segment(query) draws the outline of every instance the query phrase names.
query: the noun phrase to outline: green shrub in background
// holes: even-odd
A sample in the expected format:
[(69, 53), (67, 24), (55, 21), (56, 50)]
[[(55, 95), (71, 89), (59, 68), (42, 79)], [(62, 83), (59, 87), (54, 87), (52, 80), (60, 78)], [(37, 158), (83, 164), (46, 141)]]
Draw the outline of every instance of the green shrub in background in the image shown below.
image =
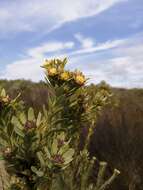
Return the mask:
[[(9, 189), (14, 190), (95, 190), (105, 190), (120, 173), (117, 169), (114, 170), (112, 176), (106, 179), (106, 170), (107, 164), (104, 162), (99, 162), (99, 168), (97, 176), (93, 179), (92, 177), (94, 168), (99, 161), (94, 157), (90, 157), (88, 150), (89, 143), (95, 127), (96, 121), (96, 117), (100, 112), (103, 106), (109, 102), (111, 94), (109, 89), (104, 85), (97, 91), (93, 105), (93, 101), (91, 105), (90, 97), (85, 89), (86, 78), (81, 72), (77, 71), (72, 72), (65, 69), (67, 59), (60, 60), (58, 59), (50, 60), (49, 62), (47, 59), (42, 67), (45, 69), (47, 87), (50, 93), (50, 97), (42, 97), (44, 98), (48, 98), (48, 106), (43, 106), (43, 109), (38, 114), (34, 112), (33, 108), (29, 108), (27, 112), (18, 100), (10, 100), (3, 89), (0, 98), (0, 103), (1, 107), (0, 112), (1, 115), (0, 120), (0, 140), (2, 156), (5, 162), (6, 169), (10, 175)], [(85, 126), (87, 126), (87, 132), (82, 149), (80, 146), (80, 137)], [(4, 187), (4, 189), (8, 189), (8, 187)]]

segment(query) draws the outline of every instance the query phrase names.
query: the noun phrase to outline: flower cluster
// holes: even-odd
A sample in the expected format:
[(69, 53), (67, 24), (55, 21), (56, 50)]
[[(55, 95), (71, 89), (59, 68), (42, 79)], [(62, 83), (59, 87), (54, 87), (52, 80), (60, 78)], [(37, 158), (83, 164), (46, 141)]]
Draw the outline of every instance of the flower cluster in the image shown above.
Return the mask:
[(66, 141), (65, 137), (65, 133), (63, 132), (61, 133), (54, 139), (51, 147), (51, 151), (49, 155), (50, 155), (49, 158), (53, 164), (54, 165), (59, 167), (64, 168), (73, 160), (74, 151), (75, 150), (69, 147), (70, 140), (68, 141)]
[(24, 126), (26, 130), (27, 129), (28, 130), (29, 129), (36, 128), (36, 123), (33, 121), (29, 121), (27, 120)]
[(76, 70), (73, 74), (73, 77), (77, 84), (82, 85), (84, 84), (86, 80), (85, 77), (82, 72)]
[(9, 104), (11, 100), (9, 96), (10, 95), (7, 95), (4, 89), (2, 89), (0, 95), (0, 111), (4, 106)]
[(21, 132), (21, 133), (34, 130), (35, 129), (41, 124), (41, 113), (39, 112), (38, 116), (36, 117), (38, 118), (36, 118), (33, 108), (29, 108), (28, 111), (28, 113), (21, 113), (19, 117), (14, 116), (12, 117), (12, 121), (11, 121), (13, 125), (18, 128), (18, 131), (20, 128)]
[(51, 78), (55, 79), (55, 78), (62, 82), (67, 82), (67, 81), (72, 83), (73, 85), (73, 83), (79, 86), (81, 86), (85, 84), (86, 80), (86, 79), (82, 72), (77, 71), (77, 70), (73, 72), (71, 72), (67, 70), (65, 70), (65, 66), (67, 62), (67, 59), (66, 58), (62, 60), (57, 59), (49, 60), (45, 60), (45, 61), (42, 67), (46, 70), (46, 73), (50, 81)]

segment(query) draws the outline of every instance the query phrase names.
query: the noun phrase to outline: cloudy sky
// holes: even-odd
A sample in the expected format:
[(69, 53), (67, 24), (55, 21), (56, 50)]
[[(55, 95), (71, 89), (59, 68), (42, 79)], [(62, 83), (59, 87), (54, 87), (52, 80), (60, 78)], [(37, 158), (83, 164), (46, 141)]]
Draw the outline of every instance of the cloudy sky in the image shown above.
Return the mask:
[(105, 80), (113, 86), (124, 87), (143, 87), (143, 0), (0, 0), (0, 78), (13, 79), (21, 78), (30, 79), (34, 81), (38, 81), (44, 78), (43, 72), (40, 66), (43, 62), (45, 58), (57, 58), (67, 56), (69, 60), (68, 68), (73, 69), (77, 68), (83, 71), (90, 78), (90, 82), (98, 83), (102, 80)]

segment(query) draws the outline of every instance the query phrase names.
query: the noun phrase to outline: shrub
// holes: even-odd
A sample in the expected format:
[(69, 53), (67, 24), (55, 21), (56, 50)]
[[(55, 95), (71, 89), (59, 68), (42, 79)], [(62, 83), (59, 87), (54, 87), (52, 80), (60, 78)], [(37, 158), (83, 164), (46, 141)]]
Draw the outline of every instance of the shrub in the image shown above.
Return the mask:
[[(40, 113), (35, 113), (34, 109), (30, 107), (28, 111), (24, 109), (20, 102), (17, 101), (18, 97), (14, 100), (10, 100), (3, 89), (1, 95), (1, 108), (0, 112), (1, 116), (0, 136), (1, 140), (0, 140), (2, 156), (5, 162), (5, 166), (11, 178), (9, 189), (14, 190), (85, 190), (105, 190), (120, 173), (116, 168), (111, 177), (106, 178), (106, 171), (107, 163), (103, 162), (99, 162), (99, 168), (98, 173), (95, 179), (91, 177), (93, 174), (94, 168), (98, 161), (95, 157), (90, 157), (88, 150), (89, 143), (95, 127), (96, 121), (96, 117), (100, 112), (103, 106), (108, 103), (111, 95), (110, 90), (103, 85), (97, 89), (95, 101), (91, 105), (91, 98), (85, 89), (86, 79), (82, 72), (65, 70), (67, 59), (61, 60), (55, 59), (48, 61), (47, 59), (42, 67), (45, 69), (46, 77), (46, 82), (50, 95), (42, 98), (48, 98), (48, 106), (44, 106)], [(82, 148), (80, 146), (80, 137), (84, 127), (87, 126), (87, 133)]]

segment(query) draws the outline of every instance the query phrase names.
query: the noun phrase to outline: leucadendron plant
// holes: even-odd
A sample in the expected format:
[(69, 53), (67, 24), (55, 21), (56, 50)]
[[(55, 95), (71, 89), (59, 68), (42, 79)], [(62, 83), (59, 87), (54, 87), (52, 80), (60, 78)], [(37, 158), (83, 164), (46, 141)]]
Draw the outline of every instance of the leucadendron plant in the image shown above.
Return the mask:
[[(5, 187), (5, 189), (14, 190), (105, 190), (120, 173), (116, 168), (110, 178), (106, 176), (107, 163), (98, 161), (96, 157), (91, 157), (88, 150), (91, 137), (94, 131), (96, 125), (97, 116), (101, 111), (103, 106), (108, 103), (111, 95), (110, 90), (100, 87), (95, 97), (95, 101), (91, 105), (90, 97), (86, 90), (86, 84), (87, 80), (82, 72), (76, 70), (74, 71), (65, 70), (67, 60), (66, 58), (62, 60), (56, 59), (50, 60), (46, 60), (42, 67), (45, 69), (47, 89), (49, 90), (49, 97), (42, 97), (48, 99), (48, 107), (43, 106), (43, 110), (36, 115), (32, 107), (26, 111), (19, 106), (15, 111), (10, 113), (6, 112), (5, 115), (9, 115), (8, 124), (2, 123), (0, 130), (1, 157), (5, 163), (5, 167), (10, 176), (9, 187)], [(12, 102), (3, 90), (1, 94), (0, 103), (1, 105), (0, 114), (3, 114), (5, 109), (6, 109), (10, 106)], [(84, 128), (88, 129), (82, 147), (80, 146), (81, 142), (81, 138), (80, 138)], [(93, 172), (98, 163), (98, 175), (94, 177)], [(16, 98), (13, 103), (17, 102)]]

